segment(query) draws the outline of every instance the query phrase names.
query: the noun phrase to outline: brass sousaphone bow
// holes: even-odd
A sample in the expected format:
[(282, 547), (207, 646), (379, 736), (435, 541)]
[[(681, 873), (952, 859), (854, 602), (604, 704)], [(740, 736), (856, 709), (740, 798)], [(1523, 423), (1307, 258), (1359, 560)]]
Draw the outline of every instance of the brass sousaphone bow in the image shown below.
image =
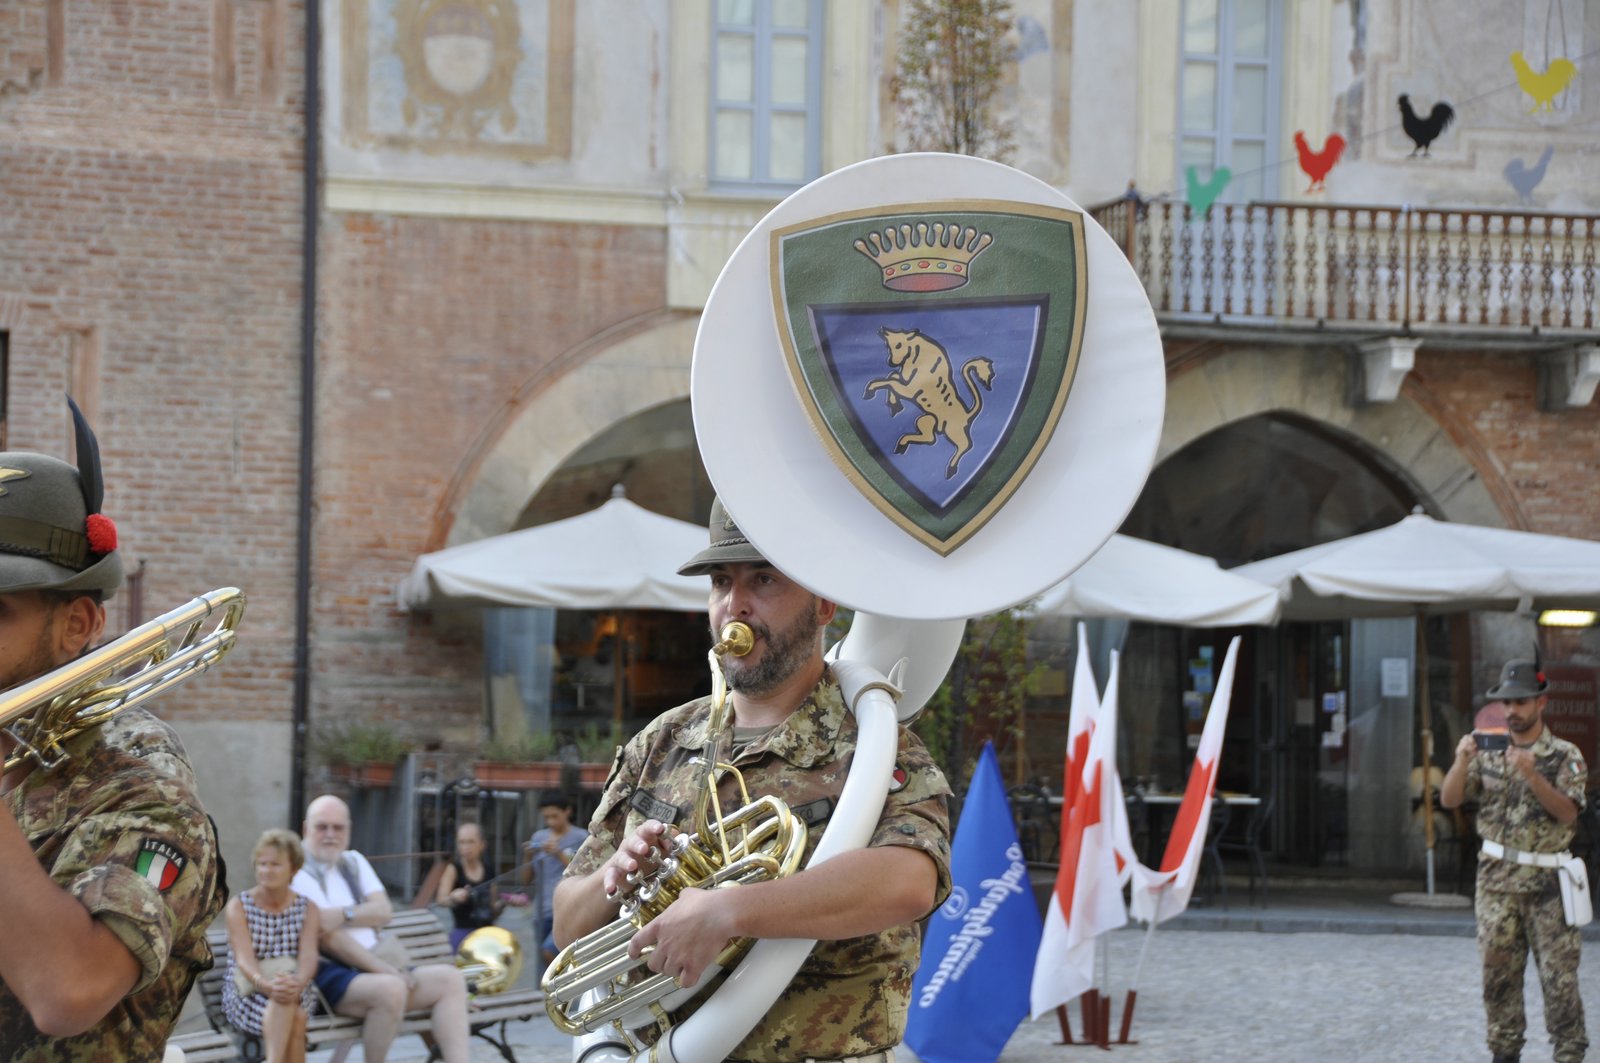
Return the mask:
[[(700, 453), (719, 496), (761, 554), (807, 589), (856, 611), (851, 630), (828, 656), (859, 727), (857, 751), (838, 803), (807, 867), (867, 844), (887, 797), (900, 722), (911, 718), (943, 681), (967, 620), (1020, 604), (1068, 576), (1116, 530), (1137, 498), (1156, 452), (1164, 405), (1165, 373), (1158, 329), (1146, 295), (1118, 246), (1085, 214), (1057, 190), (1009, 166), (962, 156), (911, 153), (870, 160), (830, 173), (787, 197), (740, 242), (710, 293), (695, 342), (690, 390)], [(784, 991), (815, 942), (762, 939), (712, 988), (691, 1017), (671, 1025), (647, 1051), (653, 1060), (705, 1063), (724, 1059)], [(632, 1059), (638, 1043), (605, 1020), (575, 1040), (575, 1058), (593, 1063)], [(629, 1010), (621, 1025), (674, 1011), (698, 986)], [(628, 979), (592, 978), (591, 999), (615, 995)], [(590, 936), (632, 932), (615, 924)]]

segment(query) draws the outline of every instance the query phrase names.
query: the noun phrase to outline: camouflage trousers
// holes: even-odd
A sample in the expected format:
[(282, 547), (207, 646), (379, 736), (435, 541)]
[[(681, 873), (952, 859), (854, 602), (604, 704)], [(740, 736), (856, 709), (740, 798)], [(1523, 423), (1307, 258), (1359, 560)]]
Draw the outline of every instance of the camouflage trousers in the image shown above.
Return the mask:
[(1517, 1057), (1525, 1041), (1524, 980), (1527, 956), (1531, 949), (1543, 992), (1546, 1029), (1552, 1042), (1554, 1063), (1576, 1063), (1584, 1058), (1588, 1044), (1577, 976), (1581, 950), (1580, 930), (1565, 923), (1559, 890), (1553, 873), (1545, 890), (1537, 893), (1509, 893), (1478, 889), (1476, 901), (1477, 938), (1483, 965), (1483, 995), (1487, 1021), (1487, 1043), (1491, 1052)]

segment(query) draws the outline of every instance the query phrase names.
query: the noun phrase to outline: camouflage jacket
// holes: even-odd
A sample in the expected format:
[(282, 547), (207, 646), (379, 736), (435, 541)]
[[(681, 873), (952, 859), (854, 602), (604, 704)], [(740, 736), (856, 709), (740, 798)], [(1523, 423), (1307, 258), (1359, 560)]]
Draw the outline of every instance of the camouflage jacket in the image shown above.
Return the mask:
[(116, 1004), (96, 1027), (79, 1036), (49, 1039), (38, 1032), (18, 999), (0, 983), (0, 1059), (33, 1063), (114, 1063), (161, 1060), (167, 1037), (196, 975), (213, 963), (204, 931), (222, 908), (213, 829), (196, 796), (194, 776), (179, 739), (169, 726), (137, 707), (64, 743), (72, 759), (50, 773), (36, 768), (4, 799), (48, 874), (108, 927), (138, 960), (142, 971), (131, 993)]
[[(921, 928), (913, 922), (855, 939), (819, 942), (774, 1007), (733, 1051), (730, 1059), (769, 1063), (865, 1054), (897, 1045), (904, 1031), (913, 979), (920, 958)], [(567, 876), (587, 875), (602, 866), (621, 841), (651, 817), (691, 830), (698, 769), (692, 762), (705, 743), (711, 702), (707, 697), (660, 716), (620, 751), (590, 829), (591, 836), (568, 866)], [(779, 796), (809, 827), (806, 862), (821, 838), (842, 789), (856, 746), (857, 726), (830, 674), (784, 723), (737, 752), (731, 761), (743, 774), (751, 799), (769, 794)], [(937, 907), (950, 892), (947, 783), (916, 735), (901, 727), (889, 797), (868, 844), (906, 846), (925, 852), (937, 867)], [(729, 776), (721, 781), (719, 795), (725, 812), (740, 807), (735, 781)], [(704, 993), (672, 1016), (679, 1022), (706, 998)]]
[[(1574, 826), (1561, 824), (1547, 812), (1530, 787), (1509, 764), (1506, 752), (1479, 750), (1470, 763), (1464, 796), (1478, 799), (1477, 830), (1481, 838), (1529, 852), (1556, 853), (1566, 850), (1574, 838)], [(1545, 726), (1539, 738), (1528, 748), (1535, 758), (1538, 771), (1581, 809), (1585, 803), (1586, 761), (1575, 745), (1557, 737)], [(1502, 892), (1540, 892), (1553, 882), (1556, 870), (1496, 859), (1480, 853), (1478, 888)]]

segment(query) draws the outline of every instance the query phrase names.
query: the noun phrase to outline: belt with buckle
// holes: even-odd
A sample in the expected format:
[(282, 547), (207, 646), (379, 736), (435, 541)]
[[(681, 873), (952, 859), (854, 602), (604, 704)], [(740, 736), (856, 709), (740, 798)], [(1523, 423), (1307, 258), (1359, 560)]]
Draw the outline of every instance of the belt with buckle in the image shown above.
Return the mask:
[(808, 1056), (804, 1063), (894, 1063), (895, 1056), (892, 1048), (873, 1053), (836, 1059), (820, 1059)]
[(1544, 853), (1521, 850), (1484, 838), (1481, 845), (1482, 851), (1492, 858), (1511, 861), (1519, 864), (1550, 868), (1557, 868), (1571, 858), (1568, 850), (1557, 853)]

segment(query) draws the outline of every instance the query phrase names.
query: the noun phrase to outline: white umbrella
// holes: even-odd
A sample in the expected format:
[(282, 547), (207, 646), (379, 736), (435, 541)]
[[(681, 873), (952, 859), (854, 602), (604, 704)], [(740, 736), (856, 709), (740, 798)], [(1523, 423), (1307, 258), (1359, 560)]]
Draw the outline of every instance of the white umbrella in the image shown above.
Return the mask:
[(1437, 521), (1419, 511), (1390, 526), (1241, 566), (1232, 571), (1278, 588), (1283, 620), (1310, 620), (1364, 617), (1417, 617), (1418, 702), (1422, 709), (1422, 745), (1428, 892), (1433, 893), (1433, 831), (1431, 789), (1426, 777), (1432, 754), (1432, 734), (1429, 724), (1427, 650), (1420, 617), (1428, 614), (1481, 610), (1519, 610), (1557, 608), (1596, 608), (1600, 603), (1600, 542), (1512, 530)]
[(396, 592), (401, 607), (421, 611), (448, 604), (544, 607), (597, 610), (626, 608), (705, 611), (709, 586), (704, 579), (678, 576), (675, 569), (708, 543), (706, 528), (651, 512), (622, 497), (620, 486), (609, 501), (585, 514), (421, 555)]
[(1284, 620), (1414, 616), (1419, 613), (1556, 608), (1593, 608), (1600, 599), (1600, 542), (1520, 531), (1438, 521), (1416, 512), (1391, 526), (1240, 566), (1232, 572), (1278, 588)]
[(1065, 580), (1046, 591), (1032, 606), (1034, 614), (1132, 620), (1192, 627), (1217, 627), (1274, 624), (1278, 610), (1277, 589), (1222, 569), (1213, 558), (1115, 533), (1101, 549)]

